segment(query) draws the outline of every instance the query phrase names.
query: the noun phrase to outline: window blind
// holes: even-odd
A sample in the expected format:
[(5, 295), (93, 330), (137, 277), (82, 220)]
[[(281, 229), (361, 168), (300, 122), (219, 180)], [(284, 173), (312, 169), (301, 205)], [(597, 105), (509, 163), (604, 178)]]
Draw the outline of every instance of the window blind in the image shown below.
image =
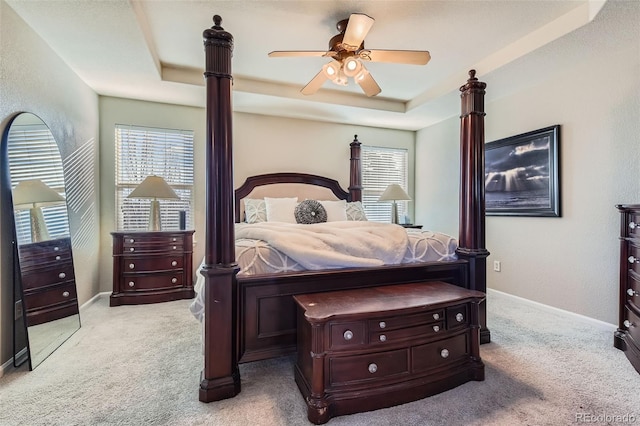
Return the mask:
[[(11, 185), (13, 190), (20, 182), (27, 180), (38, 179), (66, 198), (63, 165), (57, 144), (48, 127), (43, 124), (12, 124), (8, 137), (7, 148), (10, 167)], [(69, 225), (67, 208), (65, 203), (48, 206), (42, 206), (41, 208), (50, 239), (69, 237)], [(17, 243), (20, 245), (32, 242), (31, 238), (30, 209), (20, 209), (14, 211)]]
[(159, 199), (161, 211), (162, 230), (179, 229), (179, 211), (186, 211), (186, 228), (193, 229), (193, 185), (194, 181), (193, 162), (193, 131), (144, 127), (132, 125), (117, 124), (115, 128), (116, 166), (116, 225), (118, 230), (147, 230), (149, 223), (150, 199), (131, 199), (126, 197), (148, 176), (153, 175), (163, 177), (181, 199), (177, 200), (167, 200)]
[[(408, 153), (406, 149), (402, 149), (368, 146), (362, 146), (362, 166), (363, 204), (368, 220), (380, 222), (391, 222), (391, 202), (378, 202), (378, 198), (389, 184), (398, 184), (408, 192)], [(403, 218), (408, 213), (407, 201), (397, 201), (399, 222), (404, 222)]]

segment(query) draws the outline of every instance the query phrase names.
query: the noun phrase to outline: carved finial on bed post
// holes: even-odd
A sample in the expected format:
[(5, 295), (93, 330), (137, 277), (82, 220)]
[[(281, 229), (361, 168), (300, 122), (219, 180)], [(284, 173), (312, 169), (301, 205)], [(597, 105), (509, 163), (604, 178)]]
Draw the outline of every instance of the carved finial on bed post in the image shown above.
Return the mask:
[(204, 326), (204, 367), (199, 393), (199, 401), (210, 402), (232, 397), (240, 393), (240, 378), (236, 350), (237, 337), (235, 327), (236, 309), (235, 276), (238, 270), (235, 258), (232, 152), (232, 85), (231, 62), (234, 37), (220, 26), (222, 18), (217, 14), (213, 18), (214, 27), (204, 30), (206, 105), (205, 230), (205, 264), (201, 271), (205, 279), (203, 291), (205, 303)]
[(349, 197), (351, 202), (358, 201), (362, 201), (362, 186), (361, 163), (361, 144), (358, 140), (358, 136), (354, 134), (354, 139), (351, 143), (350, 174)]
[[(470, 70), (468, 82), (460, 88), (461, 94), (460, 161), (460, 203), (459, 246), (456, 252), (460, 259), (466, 260), (470, 263), (469, 272), (469, 287), (486, 293), (486, 258), (489, 254), (485, 246), (485, 222), (484, 151), (484, 99), (486, 83), (480, 82), (475, 76), (475, 70)], [(486, 302), (481, 307), (481, 339), (483, 343), (490, 341), (490, 334), (486, 326)]]

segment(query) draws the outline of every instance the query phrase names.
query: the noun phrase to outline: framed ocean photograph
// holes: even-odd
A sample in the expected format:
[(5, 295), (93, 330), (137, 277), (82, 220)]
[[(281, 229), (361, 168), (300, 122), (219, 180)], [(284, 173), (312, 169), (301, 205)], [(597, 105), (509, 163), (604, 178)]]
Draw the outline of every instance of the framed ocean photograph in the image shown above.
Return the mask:
[(491, 142), (485, 143), (485, 190), (486, 214), (496, 216), (538, 216), (561, 217), (560, 205), (559, 164), (560, 124)]

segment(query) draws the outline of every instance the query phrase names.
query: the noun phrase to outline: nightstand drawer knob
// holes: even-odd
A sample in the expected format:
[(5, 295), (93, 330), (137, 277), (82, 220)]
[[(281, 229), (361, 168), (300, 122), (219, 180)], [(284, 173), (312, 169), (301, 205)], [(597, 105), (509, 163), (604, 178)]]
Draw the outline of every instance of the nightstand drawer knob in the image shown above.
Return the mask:
[(464, 320), (464, 315), (461, 313), (457, 313), (455, 318), (456, 318), (457, 323), (458, 322), (463, 322)]
[(629, 256), (628, 258), (628, 262), (633, 264), (634, 263), (640, 263), (640, 259), (638, 258), (633, 257), (635, 256)]
[(632, 289), (628, 289), (627, 292), (627, 294), (633, 297), (634, 296), (638, 296), (640, 293), (639, 293)]
[(128, 283), (129, 287), (134, 287), (135, 285), (136, 284), (132, 281), (131, 281)]
[(60, 249), (60, 248), (56, 246), (56, 247), (53, 248), (54, 251), (59, 251)]
[(134, 239), (130, 239), (129, 241), (130, 243), (134, 243), (135, 242)]
[(634, 229), (640, 225), (635, 223), (636, 222), (632, 222), (634, 221), (630, 222), (628, 226), (630, 227), (628, 228)]
[(172, 284), (173, 283), (174, 284), (178, 282), (178, 279), (174, 277), (171, 279)]
[(630, 328), (634, 326), (635, 326), (635, 324), (628, 320), (625, 320), (623, 323), (623, 324), (626, 328)]
[(67, 291), (64, 291), (62, 294), (63, 297), (67, 297), (71, 294)]
[(129, 252), (134, 252), (135, 250), (134, 246), (133, 248), (132, 246), (129, 250), (131, 251)]
[(174, 261), (171, 262), (171, 266), (175, 266), (179, 263), (178, 262), (174, 260)]
[(63, 279), (67, 276), (66, 275), (64, 272), (60, 272), (62, 273), (59, 273), (58, 277), (61, 279)]
[(353, 337), (353, 332), (350, 330), (346, 330), (343, 335), (344, 339), (347, 340), (351, 340)]
[(379, 336), (379, 340), (382, 342), (385, 342), (387, 339), (386, 335), (383, 334)]
[(61, 258), (61, 256), (57, 255), (55, 256), (55, 260), (60, 260)]
[(172, 238), (172, 241), (175, 242), (177, 241), (177, 238), (173, 237), (175, 238)]
[(172, 246), (172, 249), (175, 250), (177, 249), (177, 246)]
[(441, 357), (443, 358), (447, 358), (449, 355), (449, 351), (446, 349), (442, 349), (440, 353)]
[(383, 329), (386, 327), (386, 322), (382, 321), (380, 323), (379, 321), (379, 326), (382, 330)]
[(133, 269), (135, 268), (135, 264), (134, 263), (130, 263), (129, 265), (129, 269)]
[(373, 373), (377, 372), (378, 367), (377, 366), (375, 363), (370, 363), (368, 367), (368, 371), (373, 374)]
[(433, 318), (437, 320), (441, 317), (438, 315), (440, 314), (436, 313), (434, 315), (433, 313)]
[(438, 332), (440, 331), (440, 327), (437, 325), (433, 326), (433, 328), (434, 332)]

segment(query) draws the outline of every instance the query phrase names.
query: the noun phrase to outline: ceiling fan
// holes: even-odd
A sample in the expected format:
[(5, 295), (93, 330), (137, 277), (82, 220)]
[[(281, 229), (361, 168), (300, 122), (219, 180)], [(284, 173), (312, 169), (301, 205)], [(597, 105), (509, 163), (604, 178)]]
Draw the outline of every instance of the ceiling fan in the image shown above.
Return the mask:
[(374, 96), (380, 93), (381, 89), (364, 65), (363, 61), (426, 65), (431, 58), (429, 51), (401, 50), (382, 50), (364, 49), (364, 39), (370, 30), (375, 20), (367, 15), (360, 13), (352, 13), (349, 18), (338, 22), (336, 26), (340, 33), (329, 39), (329, 51), (274, 51), (269, 53), (268, 57), (331, 57), (333, 61), (324, 65), (322, 69), (301, 91), (304, 95), (310, 95), (314, 93), (329, 79), (336, 84), (346, 86), (350, 76), (359, 85), (367, 96)]

